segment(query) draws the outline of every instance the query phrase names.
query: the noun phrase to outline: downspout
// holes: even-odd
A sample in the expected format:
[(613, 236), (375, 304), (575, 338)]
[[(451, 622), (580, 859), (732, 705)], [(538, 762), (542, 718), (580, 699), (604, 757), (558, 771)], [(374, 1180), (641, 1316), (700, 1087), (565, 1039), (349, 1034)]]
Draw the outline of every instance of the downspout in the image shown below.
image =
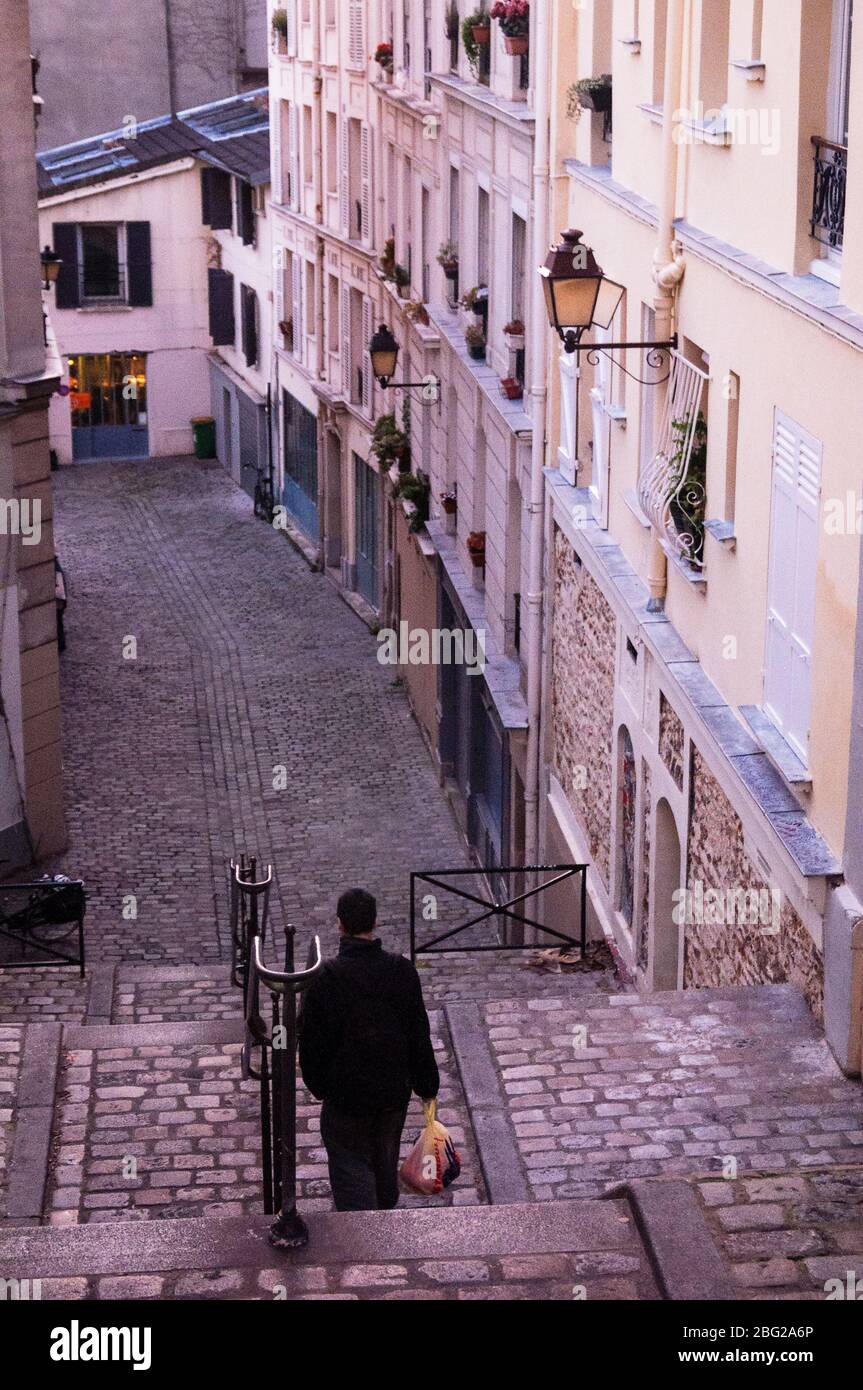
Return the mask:
[[(670, 340), (674, 330), (675, 291), (686, 269), (674, 231), (679, 158), (678, 136), (684, 26), (684, 0), (669, 0), (666, 37), (666, 61), (664, 79), (662, 141), (662, 184), (653, 275), (657, 289), (654, 301), (656, 341)], [(650, 590), (649, 611), (663, 611), (667, 585), (667, 558), (657, 534), (653, 529), (647, 582)], [(663, 411), (668, 389), (668, 382), (659, 385), (654, 414), (654, 447), (658, 451)]]
[[(323, 163), (323, 81), (321, 68), (322, 46), (321, 36), (322, 6), (319, 0), (316, 9), (313, 31), (313, 146), (315, 154), (313, 175), (316, 225), (320, 229), (324, 223), (323, 190), (324, 186)], [(324, 282), (325, 248), (324, 239), (319, 229), (316, 235), (316, 302), (315, 309), (316, 331), (316, 372), (318, 380), (325, 380), (324, 305)]]
[(171, 0), (163, 0), (166, 41), (166, 54), (168, 73), (168, 94), (171, 117), (176, 116), (177, 112), (176, 74), (175, 67), (175, 51), (170, 12)]
[[(531, 340), (533, 345), (531, 474), (530, 479), (528, 589), (527, 599), (528, 637), (527, 684), (528, 728), (525, 776), (525, 863), (536, 864), (539, 851), (539, 811), (543, 630), (543, 589), (545, 482), (544, 475), (548, 361), (548, 322), (540, 276), (535, 273), (531, 278)], [(536, 56), (534, 79), (535, 140), (533, 174), (533, 265), (542, 265), (548, 247), (549, 145), (550, 90), (548, 17), (550, 7), (542, 3), (533, 7), (534, 29), (532, 48)]]

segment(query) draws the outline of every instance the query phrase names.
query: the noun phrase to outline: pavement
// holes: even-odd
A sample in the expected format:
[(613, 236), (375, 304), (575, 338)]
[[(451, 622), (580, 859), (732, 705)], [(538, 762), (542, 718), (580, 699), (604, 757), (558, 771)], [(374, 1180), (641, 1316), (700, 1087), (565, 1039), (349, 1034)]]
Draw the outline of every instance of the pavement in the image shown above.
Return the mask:
[[(589, 969), (556, 973), (525, 953), (420, 957), (419, 966), (443, 1079), (440, 1108), (462, 1154), (462, 1177), (440, 1198), (403, 1197), (400, 1211), (356, 1217), (333, 1213), (315, 1101), (299, 1091), (298, 1190), (313, 1236), (308, 1252), (281, 1260), (266, 1246), (261, 1212), (258, 1091), (240, 1076), (241, 998), (230, 982), (226, 862), (243, 851), (275, 866), (272, 932), (296, 924), (301, 958), (313, 930), (333, 953), (335, 897), (356, 882), (377, 893), (385, 945), (406, 952), (409, 872), (432, 864), (466, 868), (470, 861), (402, 689), (376, 660), (374, 638), (326, 577), (313, 572), (285, 538), (252, 517), (250, 500), (219, 470), (185, 459), (80, 465), (56, 475), (58, 546), (71, 583), (62, 677), (70, 846), (51, 866), (87, 880), (87, 970), (0, 971), (0, 1278), (39, 1279), (43, 1298), (627, 1299), (820, 1298), (840, 1265), (863, 1275), (863, 1092), (840, 1074), (802, 998), (787, 986), (638, 996), (602, 957)], [(405, 1150), (421, 1125), (416, 1104), (405, 1131)], [(459, 920), (455, 903), (440, 901), (441, 924)]]

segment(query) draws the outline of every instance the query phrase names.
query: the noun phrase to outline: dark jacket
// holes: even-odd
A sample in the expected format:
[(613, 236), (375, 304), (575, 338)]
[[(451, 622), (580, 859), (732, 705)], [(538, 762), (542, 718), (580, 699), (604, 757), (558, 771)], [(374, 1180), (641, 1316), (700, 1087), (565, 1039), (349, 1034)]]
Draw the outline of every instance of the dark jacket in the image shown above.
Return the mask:
[(314, 1096), (351, 1115), (363, 1115), (406, 1106), (412, 1091), (425, 1099), (437, 1096), (440, 1078), (431, 1043), (429, 1023), (417, 970), (406, 958), (384, 951), (379, 940), (342, 939), (338, 957), (327, 962), (304, 996), (299, 1023), (299, 1061), (304, 1082)]

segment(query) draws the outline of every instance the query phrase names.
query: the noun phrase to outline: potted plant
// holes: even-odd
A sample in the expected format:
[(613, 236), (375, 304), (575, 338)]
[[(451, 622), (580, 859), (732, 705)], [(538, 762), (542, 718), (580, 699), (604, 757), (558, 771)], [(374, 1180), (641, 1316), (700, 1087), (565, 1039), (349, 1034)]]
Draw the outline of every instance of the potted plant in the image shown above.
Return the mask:
[(287, 51), (287, 43), (288, 21), (286, 8), (275, 8), (272, 17), (272, 30), (277, 42), (277, 51), (283, 53)]
[(454, 515), (457, 510), (457, 496), (455, 490), (450, 491), (445, 491), (440, 494), (440, 498), (443, 511), (448, 515)]
[(457, 4), (452, 0), (445, 12), (445, 36), (448, 41), (452, 42), (458, 38), (459, 34), (459, 14)]
[(527, 53), (529, 44), (529, 30), (530, 10), (528, 0), (497, 0), (490, 12), (490, 18), (497, 20), (503, 33), (505, 51), (512, 56), (521, 56)]
[(398, 294), (401, 298), (405, 298), (410, 285), (410, 275), (407, 269), (403, 266), (399, 264), (395, 264), (392, 278), (394, 280)]
[(610, 113), (612, 106), (612, 82), (611, 73), (598, 76), (584, 78), (570, 86), (567, 92), (567, 113), (572, 119), (577, 119), (576, 112), (585, 109), (604, 114)]
[(490, 24), (488, 15), (483, 10), (478, 10), (464, 19), (462, 26), (462, 41), (469, 64), (475, 74), (479, 66), (480, 48), (489, 44), (490, 40)]
[(293, 319), (287, 319), (279, 322), (279, 329), (283, 337), (284, 346), (287, 351), (293, 351)]
[(502, 393), (508, 400), (519, 400), (523, 398), (523, 383), (516, 378), (503, 378), (500, 384)]
[(477, 531), (469, 534), (466, 542), (468, 553), (473, 564), (478, 568), (485, 565), (486, 533)]
[(414, 533), (420, 531), (428, 520), (429, 510), (430, 484), (423, 474), (406, 472), (401, 475), (393, 488), (393, 497), (401, 500), (406, 503), (409, 514), (409, 530)]
[(461, 301), (463, 307), (485, 320), (487, 316), (488, 306), (488, 289), (484, 284), (472, 288), (466, 292)]
[(525, 346), (525, 329), (524, 324), (521, 320), (515, 319), (505, 325), (503, 332), (507, 348), (511, 351), (516, 351), (523, 350)]
[(374, 54), (373, 59), (385, 73), (391, 73), (393, 68), (393, 48), (391, 43), (383, 42), (378, 44)]
[(390, 238), (385, 241), (383, 249), (379, 259), (379, 266), (384, 279), (391, 280), (395, 279), (395, 270), (396, 266), (395, 255), (395, 243), (394, 238)]
[(447, 279), (454, 281), (458, 279), (459, 263), (458, 246), (450, 240), (442, 244), (437, 254), (437, 261), (441, 266)]
[(473, 359), (479, 361), (484, 360), (486, 355), (486, 339), (484, 329), (478, 324), (468, 326), (465, 335), (465, 339), (469, 356)]
[(670, 460), (672, 470), (668, 486), (668, 505), (673, 522), (687, 552), (687, 559), (700, 563), (703, 556), (705, 530), (707, 443), (707, 420), (699, 410), (692, 436), (692, 445), (684, 476), (684, 457), (691, 426), (691, 416), (674, 419), (671, 424), (675, 439), (675, 451)]
[(410, 459), (410, 444), (407, 434), (398, 427), (393, 413), (380, 416), (376, 422), (369, 451), (377, 457), (380, 470), (385, 471), (396, 463), (401, 469)]
[(408, 300), (403, 306), (405, 315), (411, 322), (418, 323), (425, 326), (429, 326), (429, 318), (426, 306), (424, 302), (420, 300)]

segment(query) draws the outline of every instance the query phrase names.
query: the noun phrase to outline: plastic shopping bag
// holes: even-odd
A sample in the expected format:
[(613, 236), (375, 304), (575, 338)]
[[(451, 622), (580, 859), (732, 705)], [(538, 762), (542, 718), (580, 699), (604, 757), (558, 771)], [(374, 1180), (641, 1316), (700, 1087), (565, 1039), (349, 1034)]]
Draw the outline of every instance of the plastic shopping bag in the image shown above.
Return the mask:
[(461, 1161), (447, 1129), (436, 1119), (437, 1103), (435, 1099), (423, 1104), (426, 1125), (401, 1167), (400, 1174), (403, 1185), (412, 1192), (424, 1195), (438, 1194), (459, 1176), (461, 1169)]

